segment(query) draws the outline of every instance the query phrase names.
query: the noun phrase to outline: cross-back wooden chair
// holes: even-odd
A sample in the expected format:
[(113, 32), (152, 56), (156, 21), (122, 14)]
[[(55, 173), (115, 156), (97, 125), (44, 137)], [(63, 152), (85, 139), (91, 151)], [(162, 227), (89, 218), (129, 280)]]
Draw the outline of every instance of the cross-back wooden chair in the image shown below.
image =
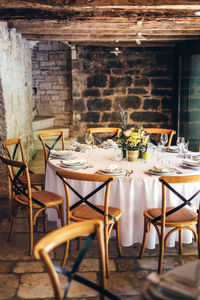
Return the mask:
[[(139, 257), (141, 258), (143, 256), (146, 244), (147, 239), (147, 235), (150, 230), (151, 223), (155, 228), (157, 232), (159, 240), (160, 248), (159, 256), (158, 273), (161, 273), (164, 253), (164, 248), (166, 247), (168, 239), (174, 232), (178, 231), (179, 235), (179, 253), (182, 254), (182, 230), (187, 229), (192, 231), (195, 239), (198, 243), (199, 256), (200, 258), (200, 241), (198, 237), (200, 234), (199, 214), (198, 213), (199, 210), (195, 211), (188, 207), (192, 205), (192, 201), (200, 192), (200, 175), (193, 175), (189, 176), (164, 176), (159, 178), (159, 180), (162, 184), (162, 208), (152, 208), (144, 210), (144, 232), (143, 241)], [(187, 184), (190, 183), (196, 183), (199, 189), (188, 199), (187, 199), (182, 195), (174, 188), (173, 184)], [(176, 206), (166, 206), (166, 189), (178, 197), (182, 202)], [(173, 228), (165, 235), (165, 228)], [(197, 231), (191, 226), (197, 225)]]
[[(41, 142), (42, 144), (44, 154), (45, 166), (45, 170), (46, 168), (47, 163), (50, 153), (50, 151), (54, 149), (58, 142), (61, 141), (61, 150), (63, 150), (65, 149), (64, 138), (64, 131), (60, 130), (51, 130), (53, 131), (48, 131), (40, 132), (37, 136)], [(49, 142), (49, 138), (51, 138), (54, 140), (50, 140)]]
[[(13, 139), (8, 139), (3, 141), (3, 147), (6, 153), (10, 159), (16, 160), (16, 159), (25, 163), (27, 163), (26, 162), (22, 140), (19, 138), (11, 138)], [(29, 170), (29, 173), (31, 185), (34, 189), (38, 189), (38, 187), (41, 187), (41, 189), (44, 189), (45, 185), (45, 174), (39, 173), (34, 173)], [(20, 177), (21, 182), (25, 185), (26, 183), (26, 178), (25, 174), (22, 174)]]
[(168, 134), (168, 146), (170, 146), (172, 141), (173, 136), (176, 134), (176, 131), (172, 129), (156, 128), (144, 128), (144, 129), (147, 133), (154, 134)]
[[(60, 177), (64, 184), (66, 196), (67, 214), (67, 225), (71, 222), (78, 222), (84, 220), (98, 219), (104, 221), (104, 231), (105, 247), (106, 269), (106, 273), (108, 278), (110, 274), (109, 269), (109, 262), (108, 247), (109, 237), (112, 229), (115, 228), (116, 229), (117, 241), (119, 255), (122, 255), (121, 242), (120, 244), (119, 221), (122, 213), (119, 208), (109, 206), (109, 193), (111, 181), (115, 178), (113, 176), (101, 174), (89, 174), (76, 172), (72, 172), (64, 170), (59, 170), (55, 173)], [(87, 189), (88, 193), (86, 196), (82, 196), (74, 187), (75, 181), (82, 181)], [(92, 196), (98, 196), (95, 194), (101, 191), (102, 192), (98, 194), (101, 201), (102, 205), (95, 205), (93, 202)], [(68, 255), (68, 249), (69, 245), (67, 245), (66, 250), (66, 254), (63, 261), (63, 265), (64, 265)], [(73, 205), (70, 197), (70, 191), (77, 200), (73, 200)], [(96, 183), (92, 186), (98, 186), (92, 190), (91, 184), (92, 182)], [(88, 186), (90, 186), (90, 191), (88, 191)]]
[[(11, 220), (11, 226), (8, 241), (10, 241), (12, 236), (14, 232), (15, 219), (17, 215), (18, 208), (24, 209), (28, 216), (29, 224), (29, 254), (32, 255), (33, 247), (33, 226), (37, 231), (37, 218), (40, 213), (44, 211), (48, 208), (54, 208), (58, 213), (58, 217), (61, 218), (61, 222), (62, 226), (64, 225), (63, 206), (63, 197), (60, 196), (54, 193), (42, 190), (32, 192), (29, 173), (27, 164), (23, 162), (12, 160), (0, 154), (0, 159), (6, 167), (7, 173), (10, 181), (11, 187), (11, 196), (12, 202), (10, 218)], [(20, 175), (24, 172), (26, 179), (26, 191), (21, 183)], [(15, 169), (15, 173), (13, 173), (13, 168)], [(46, 228), (43, 229), (46, 231)]]
[[(74, 280), (91, 288), (99, 292), (101, 299), (105, 299), (105, 296), (111, 299), (120, 299), (105, 289), (105, 251), (103, 235), (103, 221), (97, 220), (89, 220), (68, 225), (62, 228), (56, 230), (50, 233), (43, 238), (35, 245), (34, 250), (34, 254), (37, 260), (42, 259), (46, 266), (50, 276), (51, 281), (54, 291), (55, 299), (59, 300), (66, 299), (70, 287), (70, 283)], [(66, 269), (54, 264), (52, 261), (50, 254), (55, 248), (76, 238), (82, 237), (84, 235), (88, 235), (84, 246), (76, 259), (74, 264), (70, 270)], [(91, 243), (96, 236), (98, 245), (99, 259), (100, 281), (100, 285), (99, 285), (77, 274), (78, 269), (83, 258), (85, 254), (88, 249), (92, 244)], [(62, 274), (68, 278), (64, 291), (61, 289), (61, 285), (58, 273)]]
[(110, 127), (99, 127), (95, 128), (89, 128), (88, 127), (87, 132), (92, 133), (94, 137), (93, 142), (94, 145), (96, 143), (94, 142), (101, 144), (102, 142), (101, 138), (100, 138), (95, 134), (106, 134), (104, 133), (112, 134), (110, 138), (112, 139), (116, 137), (119, 138), (120, 136), (121, 129), (120, 128)]

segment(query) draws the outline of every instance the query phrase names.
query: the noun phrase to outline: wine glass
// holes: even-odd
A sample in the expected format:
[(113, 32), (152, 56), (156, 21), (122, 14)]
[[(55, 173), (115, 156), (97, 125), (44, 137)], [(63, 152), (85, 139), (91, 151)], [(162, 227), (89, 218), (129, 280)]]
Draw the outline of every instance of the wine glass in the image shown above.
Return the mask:
[(92, 133), (87, 132), (85, 135), (85, 141), (87, 145), (90, 145), (93, 141), (93, 137)]
[(179, 156), (181, 156), (181, 153), (185, 143), (185, 138), (183, 137), (179, 137), (178, 136), (177, 141), (176, 143), (179, 148)]
[(71, 148), (74, 152), (75, 151), (77, 146), (78, 146), (78, 139), (77, 138), (73, 138), (73, 140), (71, 144)]
[(163, 146), (164, 148), (165, 146), (168, 141), (168, 134), (163, 134), (162, 132), (160, 139)]

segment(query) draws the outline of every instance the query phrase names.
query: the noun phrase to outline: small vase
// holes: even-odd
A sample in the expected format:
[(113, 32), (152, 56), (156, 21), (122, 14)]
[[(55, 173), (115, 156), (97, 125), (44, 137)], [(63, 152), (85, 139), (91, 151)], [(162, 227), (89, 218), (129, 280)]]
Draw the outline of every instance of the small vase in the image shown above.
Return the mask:
[(128, 153), (128, 161), (134, 162), (138, 160), (139, 154), (139, 150), (129, 150), (127, 151)]

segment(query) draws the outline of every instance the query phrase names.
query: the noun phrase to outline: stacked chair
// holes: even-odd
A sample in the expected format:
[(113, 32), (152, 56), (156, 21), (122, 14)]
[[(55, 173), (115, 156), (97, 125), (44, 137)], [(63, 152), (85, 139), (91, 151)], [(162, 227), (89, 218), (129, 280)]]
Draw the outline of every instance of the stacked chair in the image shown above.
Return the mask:
[(95, 134), (111, 134), (111, 137), (110, 138), (112, 139), (116, 137), (119, 138), (120, 136), (121, 130), (120, 128), (110, 127), (99, 127), (97, 128), (89, 128), (88, 127), (87, 132), (93, 134), (94, 138), (93, 141), (93, 143), (94, 145), (96, 141), (97, 144), (101, 144), (102, 142), (102, 140)]

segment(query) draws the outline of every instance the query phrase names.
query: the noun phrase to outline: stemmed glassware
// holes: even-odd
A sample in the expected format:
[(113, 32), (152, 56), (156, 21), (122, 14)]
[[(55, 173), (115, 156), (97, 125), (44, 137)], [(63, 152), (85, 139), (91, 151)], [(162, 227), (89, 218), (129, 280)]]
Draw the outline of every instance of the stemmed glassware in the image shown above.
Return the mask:
[(168, 141), (168, 134), (163, 134), (162, 132), (160, 139), (163, 146), (164, 148), (167, 143)]
[(88, 143), (88, 145), (92, 144), (93, 140), (94, 137), (93, 137), (92, 133), (87, 132), (85, 135), (85, 141), (87, 145)]
[(73, 140), (71, 144), (71, 147), (73, 151), (75, 151), (77, 146), (78, 146), (79, 142), (78, 144), (78, 139), (77, 138), (73, 138)]
[(183, 137), (179, 137), (178, 136), (177, 141), (176, 143), (179, 148), (179, 154), (181, 157), (183, 150), (183, 149), (185, 146), (185, 138)]

